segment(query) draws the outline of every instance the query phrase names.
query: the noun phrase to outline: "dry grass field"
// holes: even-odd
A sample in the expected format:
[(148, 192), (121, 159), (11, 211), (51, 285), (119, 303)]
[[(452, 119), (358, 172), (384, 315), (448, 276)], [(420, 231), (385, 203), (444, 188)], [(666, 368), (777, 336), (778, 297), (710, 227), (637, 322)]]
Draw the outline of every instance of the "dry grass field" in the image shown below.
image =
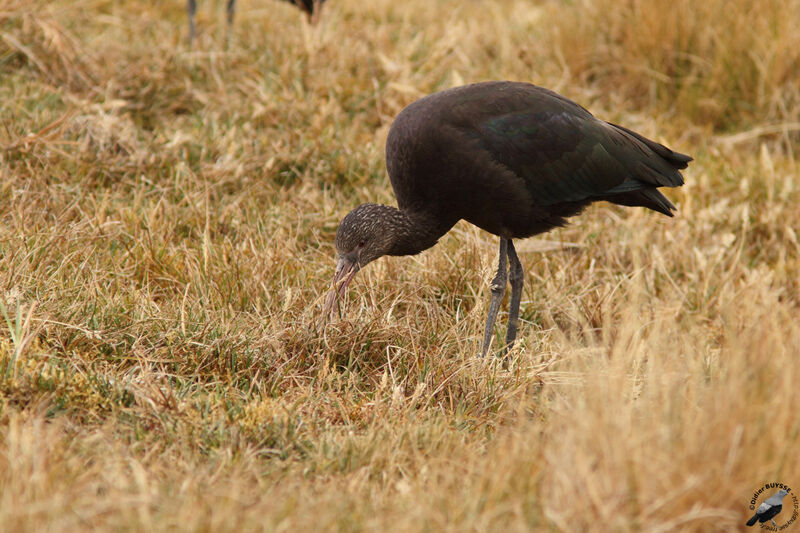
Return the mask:
[[(0, 529), (7, 531), (383, 531), (728, 531), (744, 529), (751, 494), (766, 482), (784, 482), (800, 492), (800, 321), (800, 3), (795, 0), (541, 0), (330, 0), (314, 27), (290, 5), (272, 0), (243, 0), (227, 47), (222, 0), (199, 2), (197, 43), (188, 47), (184, 0), (0, 0)], [(341, 314), (321, 330), (314, 329), (336, 262), (333, 241), (339, 218), (362, 201), (393, 203), (382, 150), (392, 117), (417, 97), (448, 87), (490, 78), (529, 81), (560, 91), (597, 114), (695, 156), (682, 189), (665, 191), (680, 212), (672, 219), (641, 209), (595, 204), (568, 227), (518, 244), (526, 271), (520, 335), (508, 370), (494, 359), (478, 359), (498, 239), (462, 222), (433, 248), (415, 257), (382, 258), (355, 277)]]

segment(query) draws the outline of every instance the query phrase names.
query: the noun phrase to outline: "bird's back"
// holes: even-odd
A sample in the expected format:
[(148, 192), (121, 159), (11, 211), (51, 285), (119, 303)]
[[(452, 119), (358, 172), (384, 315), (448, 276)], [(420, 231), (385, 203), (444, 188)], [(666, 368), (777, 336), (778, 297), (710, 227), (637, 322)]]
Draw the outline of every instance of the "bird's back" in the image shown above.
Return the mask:
[(441, 219), (456, 221), (462, 218), (492, 233), (510, 238), (526, 237), (565, 223), (563, 218), (575, 214), (594, 200), (606, 200), (626, 205), (642, 205), (669, 215), (673, 205), (655, 189), (660, 186), (679, 186), (684, 182), (678, 170), (684, 168), (691, 159), (626, 129), (596, 119), (581, 106), (551, 91), (530, 84), (509, 82), (485, 82), (442, 91), (414, 102), (400, 113), (391, 127), (386, 148), (387, 169), (401, 209), (433, 213)]

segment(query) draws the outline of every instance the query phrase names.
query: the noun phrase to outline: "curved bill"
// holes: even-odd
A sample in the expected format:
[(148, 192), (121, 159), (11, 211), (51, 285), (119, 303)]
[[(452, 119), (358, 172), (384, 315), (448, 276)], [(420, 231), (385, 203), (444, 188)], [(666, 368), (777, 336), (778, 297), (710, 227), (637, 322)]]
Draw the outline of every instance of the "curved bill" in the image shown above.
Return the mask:
[(348, 286), (359, 269), (358, 261), (346, 256), (340, 256), (337, 264), (331, 289), (326, 298), (323, 310), (323, 314), (319, 322), (320, 326), (324, 324), (330, 317), (333, 312), (334, 307), (339, 298), (343, 296)]

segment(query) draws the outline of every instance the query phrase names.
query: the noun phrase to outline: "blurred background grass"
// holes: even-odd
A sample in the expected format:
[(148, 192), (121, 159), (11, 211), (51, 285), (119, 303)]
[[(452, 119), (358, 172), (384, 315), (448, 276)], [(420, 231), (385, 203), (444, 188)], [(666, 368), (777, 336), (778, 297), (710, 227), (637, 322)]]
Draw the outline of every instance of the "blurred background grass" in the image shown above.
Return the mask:
[[(222, 530), (284, 529), (726, 531), (742, 527), (752, 492), (771, 480), (800, 487), (797, 349), (800, 258), (796, 149), (800, 138), (800, 4), (793, 1), (534, 1), (329, 0), (314, 27), (289, 4), (267, 0), (241, 0), (230, 44), (226, 47), (223, 1), (200, 2), (196, 45), (189, 49), (183, 1), (0, 0), (0, 301), (4, 309), (0, 340), (0, 522), (11, 530), (141, 529)], [(527, 80), (557, 90), (607, 120), (625, 125), (695, 157), (682, 190), (668, 192), (681, 213), (673, 220), (640, 210), (598, 205), (546, 240), (582, 245), (543, 252), (542, 239), (521, 242), (527, 274), (520, 340), (510, 372), (477, 358), (496, 240), (462, 222), (433, 249), (413, 258), (385, 258), (358, 274), (343, 315), (321, 332), (312, 327), (334, 269), (333, 235), (340, 216), (363, 201), (394, 203), (382, 159), (390, 120), (408, 103), (440, 88), (489, 79)]]

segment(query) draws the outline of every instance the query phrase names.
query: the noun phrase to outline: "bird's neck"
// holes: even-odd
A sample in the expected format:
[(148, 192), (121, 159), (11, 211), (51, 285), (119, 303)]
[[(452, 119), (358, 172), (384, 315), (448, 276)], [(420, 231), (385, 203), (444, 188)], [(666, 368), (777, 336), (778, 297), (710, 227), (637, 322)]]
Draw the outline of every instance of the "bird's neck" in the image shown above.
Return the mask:
[(392, 235), (392, 243), (386, 255), (414, 255), (431, 247), (437, 243), (438, 239), (450, 230), (457, 221), (444, 218), (424, 213), (398, 209), (390, 206), (386, 206), (388, 215), (384, 219), (388, 226), (385, 230)]

